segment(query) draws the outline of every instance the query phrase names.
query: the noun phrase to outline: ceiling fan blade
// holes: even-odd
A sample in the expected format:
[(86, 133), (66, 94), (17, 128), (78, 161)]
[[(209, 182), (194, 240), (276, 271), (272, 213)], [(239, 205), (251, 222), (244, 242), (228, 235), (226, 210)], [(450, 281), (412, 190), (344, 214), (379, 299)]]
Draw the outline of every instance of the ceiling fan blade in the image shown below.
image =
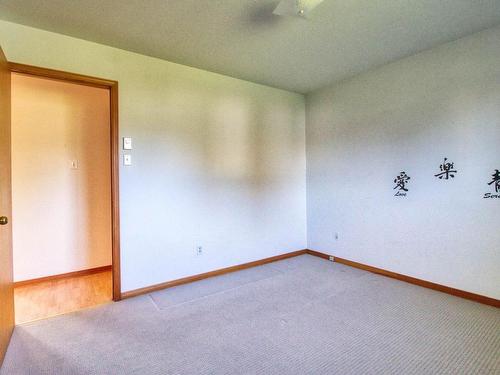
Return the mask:
[(282, 0), (277, 6), (273, 12), (273, 14), (282, 16), (286, 16), (307, 17), (311, 11), (325, 0)]

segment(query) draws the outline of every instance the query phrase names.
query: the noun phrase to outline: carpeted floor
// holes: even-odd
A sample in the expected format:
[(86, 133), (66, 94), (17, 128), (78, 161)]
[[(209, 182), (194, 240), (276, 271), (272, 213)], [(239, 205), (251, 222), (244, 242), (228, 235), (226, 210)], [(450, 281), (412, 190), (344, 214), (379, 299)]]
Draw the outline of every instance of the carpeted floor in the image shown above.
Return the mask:
[(16, 327), (1, 374), (289, 374), (500, 374), (500, 310), (306, 255), (283, 261), (90, 309)]

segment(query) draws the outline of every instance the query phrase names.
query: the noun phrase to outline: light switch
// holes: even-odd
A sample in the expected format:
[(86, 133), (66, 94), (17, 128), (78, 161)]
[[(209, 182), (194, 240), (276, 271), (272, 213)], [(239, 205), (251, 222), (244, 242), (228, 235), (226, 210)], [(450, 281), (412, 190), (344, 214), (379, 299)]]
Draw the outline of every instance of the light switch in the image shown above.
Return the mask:
[(130, 154), (124, 154), (123, 157), (123, 162), (125, 166), (129, 166), (132, 165), (132, 159)]
[(131, 150), (132, 148), (132, 138), (130, 137), (123, 137), (123, 149), (126, 150)]
[(74, 159), (75, 160), (71, 160), (71, 169), (78, 169), (78, 160)]

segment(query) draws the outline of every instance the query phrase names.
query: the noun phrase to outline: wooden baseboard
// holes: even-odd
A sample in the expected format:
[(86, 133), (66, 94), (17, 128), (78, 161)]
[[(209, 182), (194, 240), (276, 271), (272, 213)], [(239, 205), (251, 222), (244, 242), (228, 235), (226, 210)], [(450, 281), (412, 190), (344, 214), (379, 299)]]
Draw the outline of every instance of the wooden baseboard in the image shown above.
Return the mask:
[(322, 258), (328, 260), (330, 260), (330, 255), (323, 253), (312, 250), (307, 250), (306, 253), (314, 256)]
[(158, 284), (125, 292), (122, 293), (122, 299), (129, 298), (176, 286), (193, 282), (208, 278), (225, 274), (262, 265), (281, 260), (306, 254), (307, 250), (305, 249), (267, 258), (260, 260), (220, 269), (200, 274)]
[(84, 276), (98, 273), (108, 271), (112, 271), (112, 265), (107, 265), (109, 266), (105, 266), (88, 269), (77, 271), (61, 274), (49, 276), (33, 279), (14, 282), (14, 288), (17, 287), (33, 284), (42, 282), (53, 281), (73, 277)]
[[(335, 262), (374, 273), (389, 277), (423, 287), (471, 300), (484, 304), (496, 307), (500, 307), (500, 300), (450, 287), (443, 285), (412, 277), (386, 270), (364, 264), (333, 256)], [(330, 255), (311, 250), (307, 250), (307, 253), (311, 255), (318, 256), (325, 259), (329, 259)]]
[[(327, 254), (313, 250), (305, 249), (276, 256), (256, 261), (212, 271), (205, 273), (174, 280), (150, 286), (129, 291), (122, 293), (122, 298), (129, 298), (180, 285), (202, 280), (207, 278), (221, 275), (277, 261), (301, 255), (308, 254), (328, 260), (332, 255)], [(431, 289), (474, 301), (496, 307), (500, 307), (500, 300), (438, 284), (393, 272), (341, 258), (333, 256), (334, 263), (335, 262), (378, 274), (423, 287)]]

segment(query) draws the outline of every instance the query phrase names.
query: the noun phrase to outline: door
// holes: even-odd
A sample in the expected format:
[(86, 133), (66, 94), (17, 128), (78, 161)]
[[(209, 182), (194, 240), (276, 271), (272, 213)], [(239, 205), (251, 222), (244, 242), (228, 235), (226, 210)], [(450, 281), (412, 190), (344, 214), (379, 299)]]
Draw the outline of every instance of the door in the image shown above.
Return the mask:
[(10, 144), (11, 138), (11, 74), (9, 70), (5, 56), (0, 47), (0, 366), (2, 362), (10, 340), (14, 325), (13, 269), (12, 244), (11, 209), (11, 148)]

